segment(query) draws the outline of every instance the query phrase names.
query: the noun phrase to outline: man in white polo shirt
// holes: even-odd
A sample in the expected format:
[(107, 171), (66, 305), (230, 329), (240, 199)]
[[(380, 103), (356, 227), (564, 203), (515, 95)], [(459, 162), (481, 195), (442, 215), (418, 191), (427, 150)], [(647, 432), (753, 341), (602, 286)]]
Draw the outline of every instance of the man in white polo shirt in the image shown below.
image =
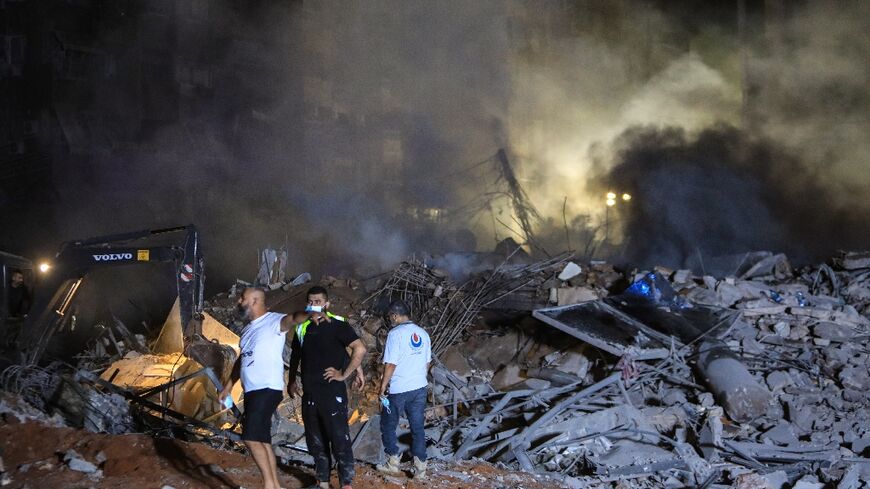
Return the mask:
[(258, 288), (246, 288), (239, 298), (238, 307), (247, 324), (240, 339), (240, 354), (233, 367), (230, 380), (219, 395), (221, 403), (230, 395), (235, 382), (241, 379), (244, 390), (244, 411), (242, 427), (242, 437), (263, 477), (265, 489), (280, 489), (277, 472), (276, 460), (271, 444), (271, 422), (272, 416), (283, 397), (284, 383), (282, 355), (287, 331), (293, 332), (296, 326), (291, 316), (267, 311), (265, 303), (265, 292)]
[(390, 304), (387, 311), (390, 322), (394, 326), (388, 335), (383, 355), (384, 373), (380, 388), (380, 394), (383, 398), (389, 386), (388, 405), (382, 409), (380, 424), (383, 444), (387, 457), (386, 463), (377, 465), (379, 471), (395, 474), (400, 472), (396, 430), (400, 416), (404, 414), (410, 425), (412, 440), (411, 451), (415, 468), (415, 478), (420, 479), (425, 478), (426, 464), (426, 447), (424, 425), (424, 412), (426, 404), (428, 383), (427, 374), (431, 360), (431, 344), (429, 336), (423, 329), (411, 321), (409, 307), (405, 302), (398, 300)]

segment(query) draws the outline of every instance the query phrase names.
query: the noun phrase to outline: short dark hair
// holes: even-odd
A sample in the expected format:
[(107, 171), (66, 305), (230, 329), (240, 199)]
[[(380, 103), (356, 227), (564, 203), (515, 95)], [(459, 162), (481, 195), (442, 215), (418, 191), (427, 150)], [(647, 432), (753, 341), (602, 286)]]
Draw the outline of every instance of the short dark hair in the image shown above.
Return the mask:
[(389, 304), (387, 310), (387, 314), (396, 314), (402, 316), (410, 316), (410, 308), (407, 303), (402, 300), (395, 300)]
[(328, 301), (329, 297), (327, 289), (323, 287), (318, 285), (319, 286), (314, 286), (310, 288), (307, 292), (306, 296), (307, 298), (313, 295), (323, 295)]

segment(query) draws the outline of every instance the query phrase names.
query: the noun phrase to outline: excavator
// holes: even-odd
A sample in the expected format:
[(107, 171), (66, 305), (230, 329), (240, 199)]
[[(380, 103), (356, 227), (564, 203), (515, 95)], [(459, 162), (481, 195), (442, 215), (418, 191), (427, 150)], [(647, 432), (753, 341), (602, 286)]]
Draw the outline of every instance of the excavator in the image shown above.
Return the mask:
[(194, 224), (164, 229), (144, 230), (120, 234), (72, 240), (63, 243), (52, 263), (41, 265), (42, 270), (33, 305), (23, 327), (19, 343), (22, 364), (35, 365), (40, 362), (50, 341), (71, 319), (70, 311), (78, 292), (90, 273), (99, 269), (136, 265), (147, 266), (170, 266), (174, 270), (178, 299), (178, 311), (183, 343), (180, 348), (184, 353), (204, 366), (210, 366), (222, 377), (227, 354), (235, 355), (232, 349), (202, 337), (202, 313), (204, 284), (203, 257), (198, 234)]

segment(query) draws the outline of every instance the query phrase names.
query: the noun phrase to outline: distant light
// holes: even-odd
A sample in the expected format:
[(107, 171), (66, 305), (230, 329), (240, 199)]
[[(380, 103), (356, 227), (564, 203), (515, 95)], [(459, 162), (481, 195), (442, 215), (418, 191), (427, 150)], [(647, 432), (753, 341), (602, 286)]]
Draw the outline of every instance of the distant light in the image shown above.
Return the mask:
[(616, 199), (617, 195), (613, 192), (608, 192), (606, 195), (607, 200), (612, 200)]
[(631, 194), (626, 193), (622, 194), (622, 200), (627, 201), (631, 200), (632, 196), (630, 195)]
[(614, 206), (616, 202), (615, 199), (610, 198), (606, 200), (606, 205), (609, 206)]
[(40, 272), (44, 273), (48, 272), (48, 271), (51, 267), (49, 263), (44, 262), (38, 265), (40, 266), (38, 267)]

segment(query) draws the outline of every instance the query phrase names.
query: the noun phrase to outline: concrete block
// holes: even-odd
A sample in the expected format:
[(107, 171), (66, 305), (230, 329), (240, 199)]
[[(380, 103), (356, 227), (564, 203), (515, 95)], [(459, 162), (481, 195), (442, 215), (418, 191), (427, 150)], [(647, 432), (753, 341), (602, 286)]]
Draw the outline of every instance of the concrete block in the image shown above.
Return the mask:
[(692, 271), (687, 269), (681, 269), (674, 272), (672, 280), (675, 283), (679, 284), (683, 284), (689, 282), (692, 278)]
[(768, 440), (773, 443), (779, 445), (789, 445), (793, 443), (797, 443), (798, 439), (794, 431), (789, 423), (782, 421), (780, 421), (777, 425), (766, 432), (761, 436), (762, 440)]
[(776, 335), (785, 338), (789, 337), (791, 331), (791, 327), (787, 322), (783, 321), (779, 321), (772, 326), (772, 329)]
[(799, 323), (792, 326), (788, 338), (794, 340), (803, 340), (809, 334), (809, 330), (808, 326), (802, 323)]
[(825, 339), (834, 342), (843, 342), (851, 340), (855, 335), (855, 331), (852, 327), (829, 322), (821, 322), (813, 327), (813, 334), (818, 338)]
[(91, 463), (86, 460), (79, 458), (70, 458), (66, 463), (70, 470), (74, 470), (77, 472), (83, 472), (86, 474), (91, 474), (97, 471), (97, 466)]
[(782, 489), (788, 481), (788, 476), (785, 471), (779, 470), (764, 475), (762, 476), (766, 489)]
[(573, 262), (568, 262), (570, 263), (566, 264), (562, 271), (558, 276), (559, 280), (567, 281), (575, 277), (580, 274), (582, 270), (580, 266)]
[(445, 353), (440, 356), (440, 360), (447, 369), (462, 377), (466, 377), (471, 375), (471, 367), (463, 354), (456, 348), (450, 348)]
[(776, 391), (780, 390), (789, 385), (795, 384), (793, 380), (787, 371), (780, 370), (778, 371), (774, 371), (767, 375), (766, 380), (768, 386), (771, 390)]
[(863, 391), (870, 389), (870, 373), (866, 366), (858, 367), (850, 366), (841, 370), (838, 376), (843, 386), (847, 388)]
[(810, 475), (806, 475), (795, 483), (793, 486), (793, 489), (822, 489), (824, 486), (824, 484), (820, 482), (817, 477)]
[(553, 367), (557, 370), (575, 375), (581, 379), (585, 377), (588, 372), (590, 366), (590, 362), (586, 356), (579, 352), (574, 350), (569, 350), (562, 354)]
[(490, 383), (496, 390), (507, 390), (505, 389), (526, 379), (520, 375), (520, 367), (514, 364), (506, 365), (498, 371), (496, 373)]
[(731, 307), (743, 298), (743, 293), (741, 289), (724, 281), (719, 281), (716, 287), (716, 291), (720, 298), (720, 304), (724, 307)]
[(515, 331), (511, 331), (504, 335), (482, 338), (477, 341), (470, 341), (462, 345), (461, 349), (472, 368), (474, 368), (494, 371), (506, 364), (512, 362), (520, 346), (518, 335)]
[(865, 435), (860, 438), (856, 440), (852, 441), (851, 450), (857, 455), (861, 456), (870, 446), (870, 435)]
[(599, 299), (600, 298), (597, 292), (593, 289), (586, 287), (564, 287), (556, 289), (556, 301), (559, 306), (581, 303)]

